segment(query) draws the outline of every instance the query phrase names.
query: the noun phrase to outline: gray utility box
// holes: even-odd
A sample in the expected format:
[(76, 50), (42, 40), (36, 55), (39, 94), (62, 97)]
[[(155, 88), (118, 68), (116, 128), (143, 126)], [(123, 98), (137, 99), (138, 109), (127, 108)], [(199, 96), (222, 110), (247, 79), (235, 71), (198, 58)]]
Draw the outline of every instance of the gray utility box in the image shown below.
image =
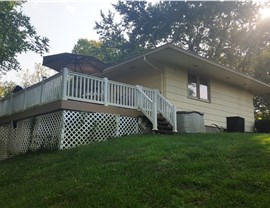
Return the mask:
[(177, 129), (179, 133), (204, 133), (205, 131), (204, 118), (204, 114), (196, 111), (178, 111), (177, 114)]

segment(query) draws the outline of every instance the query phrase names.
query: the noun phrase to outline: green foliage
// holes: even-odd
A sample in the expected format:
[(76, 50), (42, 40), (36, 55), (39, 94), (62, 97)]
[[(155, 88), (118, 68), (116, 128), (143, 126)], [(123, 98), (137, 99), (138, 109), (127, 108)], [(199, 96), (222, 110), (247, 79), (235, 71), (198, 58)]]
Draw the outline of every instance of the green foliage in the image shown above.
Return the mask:
[(268, 207), (270, 203), (270, 178), (269, 174), (270, 168), (269, 162), (270, 158), (270, 142), (268, 134), (226, 134), (180, 134), (172, 136), (147, 135), (126, 137), (115, 139), (67, 150), (49, 153), (37, 153), (20, 156), (4, 161), (0, 161), (0, 207), (153, 207), (157, 208), (162, 207)]
[(11, 94), (12, 91), (16, 85), (17, 84), (11, 81), (7, 81), (3, 82), (0, 81), (0, 98), (3, 98)]
[(1, 1), (0, 4), (0, 44), (0, 73), (4, 73), (10, 70), (15, 69), (15, 70), (20, 69), (19, 63), (16, 59), (16, 55), (23, 52), (32, 51), (41, 54), (48, 51), (48, 38), (39, 36), (36, 32), (34, 27), (30, 24), (30, 18), (22, 13), (21, 6), (24, 2), (22, 1)]
[(81, 39), (78, 40), (72, 51), (72, 53), (82, 54), (83, 55), (92, 56), (101, 60), (104, 61), (104, 56), (105, 56), (102, 50), (101, 51), (102, 43), (94, 40), (90, 40), (81, 38)]
[(95, 29), (99, 35), (104, 48), (111, 51), (111, 60), (119, 60), (133, 56), (147, 49), (151, 49), (166, 43), (172, 43), (202, 56), (206, 57), (235, 69), (240, 70), (248, 74), (253, 74), (249, 67), (253, 56), (263, 49), (266, 45), (270, 43), (269, 22), (264, 21), (260, 21), (259, 11), (265, 4), (248, 1), (222, 2), (196, 2), (168, 1), (152, 4), (145, 1), (119, 1), (114, 7), (117, 13), (122, 18), (115, 18), (115, 14), (111, 12), (106, 15), (101, 13), (102, 21), (96, 23)]
[(264, 119), (270, 119), (270, 111), (269, 113), (270, 105), (270, 95), (268, 94), (264, 94), (266, 95), (259, 95), (255, 97), (254, 98), (254, 104), (255, 110), (254, 115), (255, 113), (255, 119), (259, 120)]
[[(104, 54), (104, 60), (108, 63), (115, 63), (129, 58), (133, 56), (138, 54), (146, 49), (141, 44), (137, 42), (127, 40), (132, 38), (130, 37), (124, 37), (129, 35), (126, 30), (128, 27), (127, 23), (123, 22), (115, 22), (114, 17), (116, 15), (109, 11), (107, 16), (101, 11), (102, 22), (96, 22), (95, 30), (96, 30), (100, 37), (98, 38), (102, 41), (102, 45), (101, 49)], [(138, 0), (137, 4), (145, 4), (145, 2), (139, 2)]]
[(269, 46), (263, 50), (254, 58), (254, 63), (253, 61), (255, 72), (254, 74), (256, 78), (265, 82), (266, 83), (270, 83), (270, 46)]
[(40, 64), (35, 64), (35, 66), (34, 70), (30, 70), (28, 69), (18, 72), (19, 84), (23, 87), (25, 88), (33, 85), (40, 82), (44, 79), (49, 77), (56, 73), (57, 72)]
[[(254, 74), (257, 79), (261, 80), (266, 83), (270, 84), (270, 47), (269, 47), (259, 53), (254, 59), (254, 66), (255, 72)], [(270, 94), (266, 94), (264, 95), (256, 96), (254, 99), (255, 115), (256, 119), (270, 119), (270, 111), (269, 113), (270, 107)]]

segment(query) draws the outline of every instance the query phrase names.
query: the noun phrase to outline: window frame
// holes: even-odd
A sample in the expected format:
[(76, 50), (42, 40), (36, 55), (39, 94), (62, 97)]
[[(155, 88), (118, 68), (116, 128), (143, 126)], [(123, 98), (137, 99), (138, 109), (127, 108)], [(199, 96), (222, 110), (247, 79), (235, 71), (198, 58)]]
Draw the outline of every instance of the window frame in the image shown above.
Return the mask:
[[(210, 80), (207, 78), (203, 76), (198, 75), (190, 73), (188, 73), (187, 76), (187, 96), (188, 98), (197, 100), (210, 103), (211, 102), (210, 89)], [(196, 96), (189, 95), (189, 87), (190, 83), (189, 85), (190, 76), (196, 77)], [(207, 85), (207, 99), (201, 98), (200, 85), (201, 87), (201, 80), (202, 80), (206, 81)]]

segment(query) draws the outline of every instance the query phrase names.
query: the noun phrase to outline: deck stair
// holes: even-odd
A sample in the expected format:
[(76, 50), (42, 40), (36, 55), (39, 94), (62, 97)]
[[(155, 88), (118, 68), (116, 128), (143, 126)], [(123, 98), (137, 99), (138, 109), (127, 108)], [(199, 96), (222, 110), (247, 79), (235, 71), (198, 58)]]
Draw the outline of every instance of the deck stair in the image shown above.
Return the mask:
[(157, 118), (158, 127), (158, 131), (157, 132), (161, 134), (171, 134), (175, 133), (173, 131), (173, 127), (163, 116), (159, 114)]
[(143, 116), (141, 117), (143, 124), (144, 122), (144, 126), (154, 133), (161, 134), (173, 134), (173, 126), (160, 114), (158, 114), (157, 118), (157, 122), (158, 130), (153, 130), (153, 125), (149, 119), (145, 116)]

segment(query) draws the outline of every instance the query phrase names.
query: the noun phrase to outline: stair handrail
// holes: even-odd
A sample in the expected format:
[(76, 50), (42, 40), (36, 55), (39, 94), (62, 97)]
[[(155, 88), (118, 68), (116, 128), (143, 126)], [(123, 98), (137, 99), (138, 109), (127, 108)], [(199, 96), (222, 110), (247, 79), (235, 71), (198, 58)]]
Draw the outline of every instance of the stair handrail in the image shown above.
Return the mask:
[(157, 125), (157, 103), (146, 95), (147, 94), (143, 92), (142, 87), (143, 86), (136, 85), (137, 91), (137, 104), (138, 110), (140, 110), (150, 121), (153, 125), (153, 129), (151, 130), (158, 130)]
[(177, 124), (176, 113), (176, 109), (175, 105), (171, 104), (158, 90), (154, 90), (156, 91), (157, 107), (157, 111), (171, 124), (173, 128), (173, 132), (177, 132)]

